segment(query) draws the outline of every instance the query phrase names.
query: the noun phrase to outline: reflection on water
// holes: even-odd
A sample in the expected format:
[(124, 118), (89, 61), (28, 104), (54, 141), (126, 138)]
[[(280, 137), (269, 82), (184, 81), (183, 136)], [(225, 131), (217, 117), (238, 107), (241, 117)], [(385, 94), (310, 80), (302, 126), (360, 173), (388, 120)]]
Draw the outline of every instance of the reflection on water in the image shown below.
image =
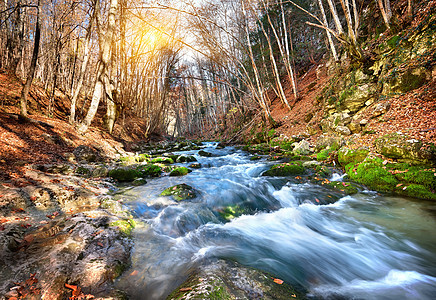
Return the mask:
[[(334, 203), (326, 201), (337, 196), (319, 186), (289, 183), (285, 178), (269, 178), (260, 176), (269, 164), (265, 162), (251, 162), (246, 154), (232, 149), (216, 150), (211, 146), (205, 150), (214, 153), (215, 157), (204, 158), (191, 151), (204, 167), (183, 177), (163, 177), (151, 180), (146, 185), (128, 190), (119, 195), (135, 213), (137, 218), (149, 224), (135, 230), (135, 247), (132, 260), (132, 266), (118, 282), (119, 287), (128, 290), (133, 299), (164, 299), (168, 293), (184, 280), (191, 270), (211, 258), (217, 257), (236, 260), (241, 263), (268, 271), (292, 284), (300, 284), (309, 290), (309, 297), (323, 298), (332, 295), (364, 299), (432, 299), (436, 289), (436, 253), (435, 218), (427, 210), (432, 204), (395, 197), (383, 197), (371, 192), (367, 192), (345, 197)], [(166, 187), (185, 182), (201, 192), (198, 198), (178, 204), (165, 197), (158, 196)], [(243, 204), (248, 213), (227, 223), (223, 222), (218, 213), (224, 206)]]

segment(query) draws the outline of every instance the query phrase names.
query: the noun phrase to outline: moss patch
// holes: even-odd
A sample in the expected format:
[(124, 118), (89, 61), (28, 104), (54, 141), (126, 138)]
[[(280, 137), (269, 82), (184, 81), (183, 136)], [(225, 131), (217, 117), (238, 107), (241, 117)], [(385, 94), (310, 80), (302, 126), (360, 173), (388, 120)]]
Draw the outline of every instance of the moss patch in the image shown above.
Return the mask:
[(119, 168), (113, 169), (109, 171), (109, 176), (116, 180), (120, 182), (127, 182), (132, 181), (137, 178), (141, 176), (141, 174), (138, 170), (125, 167), (121, 168)]
[(339, 150), (338, 155), (338, 162), (343, 166), (345, 166), (351, 163), (354, 164), (362, 162), (367, 156), (369, 152), (369, 150), (361, 148), (354, 150), (347, 148), (344, 147)]
[(151, 163), (158, 163), (169, 164), (173, 164), (174, 162), (172, 158), (168, 157), (158, 157), (153, 159), (152, 158)]
[(180, 184), (173, 186), (166, 189), (159, 195), (162, 196), (172, 196), (174, 200), (179, 202), (183, 200), (195, 198), (197, 194), (196, 190), (192, 187), (186, 184)]
[(148, 164), (138, 167), (137, 169), (140, 173), (142, 177), (159, 177), (162, 172), (162, 168), (156, 165), (152, 164)]
[(133, 230), (136, 226), (136, 224), (135, 220), (131, 219), (127, 219), (129, 220), (120, 220), (110, 223), (110, 226), (114, 227), (118, 227), (118, 228), (122, 234), (123, 233), (126, 236), (131, 236)]
[(297, 162), (293, 162), (278, 164), (273, 166), (268, 170), (261, 175), (266, 176), (286, 176), (297, 175), (301, 175), (305, 173), (305, 169), (301, 164), (301, 162)]
[(335, 182), (330, 182), (325, 185), (326, 186), (327, 186), (345, 193), (345, 194), (350, 195), (358, 193), (359, 190), (358, 189), (357, 185), (354, 184), (350, 182), (341, 182), (333, 181)]
[(189, 169), (185, 167), (178, 167), (174, 169), (170, 172), (169, 176), (183, 176), (188, 174), (189, 173)]

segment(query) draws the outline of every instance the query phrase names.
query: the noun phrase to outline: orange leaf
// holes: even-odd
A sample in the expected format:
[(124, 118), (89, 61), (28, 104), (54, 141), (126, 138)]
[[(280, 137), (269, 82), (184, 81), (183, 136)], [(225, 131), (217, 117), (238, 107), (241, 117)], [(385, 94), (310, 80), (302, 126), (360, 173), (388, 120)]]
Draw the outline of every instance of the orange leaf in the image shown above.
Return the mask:
[(284, 281), (280, 279), (275, 278), (274, 281), (275, 283), (279, 284), (283, 284)]
[(137, 272), (139, 271), (135, 270), (129, 274), (131, 275), (129, 276), (135, 276), (139, 273)]
[(99, 242), (96, 244), (102, 247), (104, 247), (103, 243)]
[(76, 291), (78, 287), (76, 285), (72, 285), (65, 283), (65, 287), (74, 291)]
[(188, 288), (182, 288), (178, 290), (181, 292), (183, 292), (192, 290), (192, 288), (190, 287), (186, 287)]
[(295, 294), (291, 294), (291, 297), (296, 298), (297, 296)]

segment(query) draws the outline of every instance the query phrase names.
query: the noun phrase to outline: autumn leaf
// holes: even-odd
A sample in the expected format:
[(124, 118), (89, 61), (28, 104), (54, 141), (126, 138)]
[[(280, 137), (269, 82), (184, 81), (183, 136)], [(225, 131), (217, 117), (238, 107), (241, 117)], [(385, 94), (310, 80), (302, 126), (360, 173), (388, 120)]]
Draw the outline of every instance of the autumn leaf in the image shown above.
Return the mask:
[(192, 289), (192, 287), (188, 287), (186, 288), (182, 288), (178, 290), (181, 292), (191, 291)]
[(135, 270), (129, 274), (131, 275), (129, 276), (135, 276), (139, 273), (137, 272), (139, 271)]
[(78, 286), (74, 285), (72, 285), (65, 283), (65, 287), (74, 291), (76, 291), (78, 288)]
[(278, 284), (283, 284), (284, 281), (280, 279), (276, 278), (273, 280), (273, 281)]

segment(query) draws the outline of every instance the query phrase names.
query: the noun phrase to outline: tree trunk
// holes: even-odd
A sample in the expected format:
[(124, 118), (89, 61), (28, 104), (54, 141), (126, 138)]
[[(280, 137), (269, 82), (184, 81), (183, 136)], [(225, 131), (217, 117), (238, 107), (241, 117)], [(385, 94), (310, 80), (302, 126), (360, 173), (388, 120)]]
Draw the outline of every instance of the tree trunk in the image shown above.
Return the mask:
[(69, 123), (72, 124), (75, 122), (76, 104), (82, 88), (84, 79), (90, 56), (91, 38), (92, 29), (95, 18), (97, 13), (99, 13), (98, 1), (96, 1), (94, 7), (94, 12), (91, 18), (85, 38), (84, 51), (84, 55), (80, 71), (79, 76), (78, 82), (75, 90), (73, 96), (71, 103), (70, 112)]
[(103, 95), (105, 76), (107, 76), (107, 69), (110, 61), (112, 44), (115, 34), (116, 16), (118, 8), (118, 0), (110, 0), (110, 6), (108, 14), (108, 20), (107, 29), (102, 47), (100, 58), (100, 66), (97, 75), (97, 79), (93, 94), (91, 103), (89, 109), (85, 118), (79, 127), (79, 133), (83, 133), (86, 132), (92, 121), (96, 113), (101, 99)]
[(339, 34), (339, 35), (343, 34), (343, 30), (338, 14), (335, 6), (333, 2), (332, 1), (334, 0), (327, 0), (328, 3), (330, 8), (336, 28)]
[(9, 60), (8, 65), (9, 71), (15, 75), (17, 67), (20, 61), (22, 56), (22, 52), (24, 44), (24, 18), (22, 12), (22, 6), (19, 0), (16, 5), (15, 12), (15, 16), (13, 32), (11, 37), (8, 42), (8, 49), (9, 55), (8, 53)]
[[(333, 57), (335, 61), (338, 61), (338, 58), (334, 43), (331, 36), (330, 32), (327, 29), (326, 32), (328, 40), (331, 50)], [(318, 0), (322, 16), (326, 27), (328, 27), (328, 24), (326, 16), (322, 2), (322, 0)]]
[(413, 17), (413, 0), (408, 0), (407, 15), (407, 17), (410, 21)]
[(384, 6), (383, 1), (384, 0), (377, 0), (382, 16), (386, 25), (389, 30), (390, 28), (390, 18), (387, 13)]
[(34, 76), (38, 57), (40, 41), (40, 0), (38, 0), (37, 7), (37, 14), (35, 34), (34, 41), (34, 47), (30, 67), (25, 84), (21, 92), (21, 97), (20, 101), (21, 107), (20, 113), (23, 117), (27, 117), (27, 98)]

